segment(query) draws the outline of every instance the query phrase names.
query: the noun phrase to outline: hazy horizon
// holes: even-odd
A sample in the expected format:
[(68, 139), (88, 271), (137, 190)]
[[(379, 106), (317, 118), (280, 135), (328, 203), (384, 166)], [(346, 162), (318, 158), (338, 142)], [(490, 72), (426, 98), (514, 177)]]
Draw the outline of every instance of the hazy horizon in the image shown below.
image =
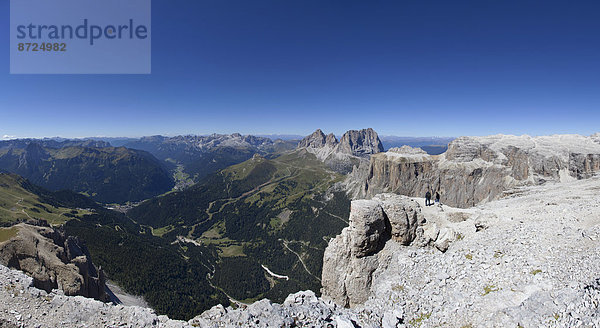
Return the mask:
[[(51, 136), (20, 136), (4, 135), (0, 136), (0, 141), (23, 139), (137, 139), (145, 137), (152, 137), (156, 136), (169, 137), (192, 136), (209, 136), (214, 134), (221, 135), (230, 135), (238, 133), (244, 136), (248, 135), (261, 137), (276, 138), (281, 138), (285, 140), (301, 139), (316, 131), (316, 129), (304, 134), (300, 134), (288, 133), (284, 134), (276, 133), (244, 133), (240, 132), (206, 133), (172, 133), (162, 134), (158, 133), (142, 135), (99, 135), (77, 136), (63, 136), (59, 135)], [(577, 134), (579, 135), (588, 136), (600, 133), (600, 129), (596, 132), (588, 134), (576, 133), (562, 133), (532, 134), (526, 133), (520, 134), (498, 133), (483, 135), (467, 135), (467, 134), (452, 136), (426, 135), (416, 136), (418, 135), (396, 135), (382, 134), (375, 130), (380, 138), (396, 138), (400, 139), (404, 138), (419, 139), (448, 139), (457, 138), (463, 136), (477, 136), (500, 135), (528, 135), (532, 137), (550, 135)], [(339, 133), (333, 133), (339, 139), (346, 131)], [(320, 129), (326, 134), (331, 133), (328, 130)], [(352, 130), (359, 130), (362, 128), (349, 129)]]

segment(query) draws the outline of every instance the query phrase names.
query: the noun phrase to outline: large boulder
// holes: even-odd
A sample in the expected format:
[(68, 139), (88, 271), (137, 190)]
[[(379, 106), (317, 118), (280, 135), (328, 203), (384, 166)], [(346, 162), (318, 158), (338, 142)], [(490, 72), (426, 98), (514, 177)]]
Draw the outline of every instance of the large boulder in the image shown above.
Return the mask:
[(416, 239), (418, 234), (422, 234), (422, 230), (417, 230), (425, 223), (425, 219), (421, 211), (419, 205), (409, 198), (393, 194), (381, 194), (374, 197), (373, 200), (380, 202), (383, 210), (391, 229), (390, 231), (392, 239), (404, 245), (409, 245)]
[(343, 306), (350, 307), (363, 303), (369, 296), (373, 273), (379, 265), (378, 253), (391, 238), (405, 245), (411, 244), (423, 230), (419, 228), (425, 221), (417, 203), (407, 197), (388, 194), (376, 197), (370, 200), (356, 200), (351, 203), (351, 209), (348, 227), (344, 228), (340, 235), (331, 240), (324, 254), (322, 280), (322, 292), (324, 296)]

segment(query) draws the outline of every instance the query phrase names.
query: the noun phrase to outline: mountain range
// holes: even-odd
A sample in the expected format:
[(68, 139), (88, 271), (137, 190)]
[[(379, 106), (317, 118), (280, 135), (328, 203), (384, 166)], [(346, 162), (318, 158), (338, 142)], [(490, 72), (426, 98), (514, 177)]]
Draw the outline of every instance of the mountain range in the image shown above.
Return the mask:
[(236, 134), (224, 135), (214, 134), (206, 136), (178, 136), (174, 137), (154, 136), (131, 140), (123, 144), (127, 148), (143, 150), (149, 152), (165, 164), (174, 175), (180, 186), (184, 187), (198, 181), (207, 175), (229, 166), (240, 163), (251, 158), (255, 154), (265, 155), (293, 149), (296, 145), (295, 141), (286, 141), (279, 139), (273, 140), (269, 138), (246, 135)]
[(19, 140), (0, 143), (0, 170), (15, 173), (27, 178), (33, 183), (52, 190), (67, 189), (83, 193), (100, 202), (107, 203), (120, 203), (128, 201), (139, 201), (171, 190), (173, 186), (173, 180), (170, 174), (159, 161), (147, 152), (121, 147), (117, 148), (111, 147), (103, 142), (93, 141), (83, 141), (79, 143), (68, 141), (59, 143), (51, 142), (39, 142), (35, 140)]
[[(63, 194), (36, 187), (25, 198), (16, 183), (8, 183), (5, 193), (17, 195), (3, 203), (7, 224), (35, 219), (46, 219), (56, 227), (62, 226), (66, 233), (85, 241), (92, 260), (109, 277), (130, 293), (142, 295), (153, 308), (174, 318), (187, 318), (217, 303), (250, 302), (264, 297), (281, 302), (291, 293), (308, 289), (320, 291), (324, 251), (329, 241), (345, 227), (350, 209), (349, 179), (359, 176), (350, 174), (368, 167), (371, 157), (384, 152), (383, 143), (373, 129), (349, 130), (339, 138), (318, 130), (299, 141), (287, 141), (236, 134), (226, 135), (164, 137), (158, 136), (120, 140), (125, 147), (114, 147), (103, 140), (12, 140), (1, 145), (0, 160), (7, 170), (22, 174), (33, 182), (54, 190), (66, 188), (79, 192), (76, 200), (66, 206), (58, 200)], [(120, 213), (107, 210), (81, 194), (102, 203), (146, 200)], [(167, 181), (162, 189), (146, 191), (144, 182)], [(117, 172), (130, 172), (115, 180)], [(157, 180), (152, 172), (162, 172)], [(60, 185), (54, 176), (62, 176)], [(53, 208), (49, 203), (60, 204)]]
[[(137, 324), (146, 318), (167, 325), (188, 327), (259, 326), (267, 323), (285, 327), (334, 325), (339, 327), (466, 326), (598, 326), (600, 291), (597, 272), (600, 219), (597, 214), (600, 164), (600, 135), (509, 136), (461, 137), (451, 142), (447, 152), (433, 156), (420, 149), (407, 146), (381, 151), (379, 138), (373, 130), (350, 131), (347, 138), (332, 138), (319, 131), (304, 139), (295, 150), (267, 157), (258, 156), (208, 175), (191, 187), (146, 200), (123, 214), (105, 209), (79, 193), (46, 191), (15, 175), (0, 175), (0, 208), (5, 223), (28, 221), (0, 230), (0, 258), (27, 260), (9, 247), (32, 239), (56, 245), (53, 249), (71, 249), (63, 239), (46, 240), (36, 234), (56, 235), (45, 228), (32, 227), (31, 220), (48, 216), (56, 228), (87, 242), (68, 245), (86, 246), (95, 265), (127, 291), (143, 295), (154, 310), (188, 322), (160, 319), (140, 308), (101, 306), (96, 301), (72, 298), (30, 287), (45, 276), (21, 277), (0, 266), (0, 292), (9, 303), (0, 298), (0, 311), (16, 303), (26, 314), (40, 308), (47, 312), (49, 322)], [(442, 202), (428, 207), (420, 196), (427, 189), (442, 191)], [(334, 159), (353, 166), (351, 173), (342, 174), (330, 160)], [(16, 322), (37, 323), (36, 315)], [(76, 257), (68, 256), (60, 261), (79, 263)], [(64, 294), (78, 289), (65, 287)], [(86, 310), (86, 318), (75, 315)]]

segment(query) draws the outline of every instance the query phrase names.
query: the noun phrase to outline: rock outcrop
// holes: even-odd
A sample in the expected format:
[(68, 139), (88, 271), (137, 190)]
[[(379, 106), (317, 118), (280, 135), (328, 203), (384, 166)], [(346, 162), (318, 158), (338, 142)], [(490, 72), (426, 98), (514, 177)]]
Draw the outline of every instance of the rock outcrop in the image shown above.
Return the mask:
[(443, 202), (448, 205), (465, 208), (487, 201), (499, 198), (509, 189), (522, 186), (543, 184), (548, 181), (565, 181), (588, 178), (600, 171), (600, 146), (597, 135), (587, 137), (576, 135), (558, 135), (537, 137), (496, 135), (485, 137), (462, 137), (451, 142), (447, 152), (441, 155), (432, 156), (409, 147), (395, 148), (383, 153), (372, 155), (365, 180), (360, 190), (354, 194), (370, 197), (383, 192), (391, 192), (405, 195), (423, 197), (427, 190), (439, 191)]
[(230, 307), (216, 306), (193, 319), (188, 322), (195, 326), (210, 328), (242, 326), (247, 327), (337, 327), (341, 328), (368, 327), (380, 327), (381, 316), (368, 311), (355, 311), (339, 307), (335, 303), (318, 298), (313, 291), (305, 291), (290, 294), (282, 304), (275, 304), (266, 299), (254, 303), (243, 308), (234, 309)]
[(346, 132), (339, 141), (333, 134), (326, 135), (319, 129), (303, 139), (298, 144), (298, 149), (304, 149), (313, 154), (320, 160), (326, 163), (334, 170), (344, 173), (348, 173), (352, 171), (353, 167), (359, 166), (361, 162), (367, 161), (370, 155), (384, 151), (383, 145), (377, 134), (372, 128), (358, 130), (351, 130)]
[(379, 263), (378, 258), (375, 254), (383, 248), (388, 240), (392, 239), (404, 245), (410, 244), (423, 232), (421, 227), (425, 222), (424, 218), (417, 203), (405, 197), (391, 194), (387, 194), (368, 200), (356, 200), (352, 202), (348, 228), (343, 229), (342, 233), (330, 242), (324, 253), (322, 276), (323, 294), (342, 305), (351, 307), (364, 302), (368, 297), (373, 274)]
[[(593, 210), (600, 205), (597, 195), (600, 185), (600, 177), (566, 182), (550, 182), (540, 186), (523, 187), (508, 197), (467, 209), (454, 208), (444, 205), (421, 207), (419, 212), (427, 221), (417, 227), (417, 237), (407, 246), (390, 238), (381, 249), (381, 242), (385, 237), (375, 219), (381, 212), (388, 213), (384, 205), (378, 206), (383, 196), (378, 194), (372, 201), (365, 200), (352, 202), (351, 226), (331, 241), (325, 253), (323, 271), (323, 299), (332, 299), (342, 306), (349, 306), (358, 311), (368, 309), (382, 318), (381, 326), (396, 327), (595, 327), (600, 326), (600, 289), (598, 269), (600, 265), (600, 215)], [(422, 204), (423, 199), (408, 199)], [(425, 244), (444, 251), (439, 252)]]
[(16, 236), (0, 244), (0, 264), (23, 271), (32, 277), (34, 286), (49, 292), (53, 289), (62, 289), (66, 295), (79, 295), (105, 301), (109, 300), (105, 290), (105, 279), (103, 271), (96, 269), (92, 262), (88, 249), (77, 237), (67, 236), (46, 225), (34, 225), (22, 223), (12, 227), (17, 230)]
[(319, 298), (311, 291), (299, 292), (288, 296), (283, 304), (275, 304), (266, 299), (235, 309), (218, 305), (188, 321), (171, 320), (166, 316), (156, 314), (152, 309), (135, 306), (114, 305), (79, 296), (65, 296), (61, 290), (53, 290), (49, 293), (33, 286), (33, 279), (19, 271), (0, 265), (0, 327), (7, 327), (131, 327), (190, 328), (197, 327), (208, 328), (231, 327), (335, 327), (342, 328), (365, 327), (381, 328), (382, 315), (365, 310), (357, 311), (343, 308), (332, 302)]

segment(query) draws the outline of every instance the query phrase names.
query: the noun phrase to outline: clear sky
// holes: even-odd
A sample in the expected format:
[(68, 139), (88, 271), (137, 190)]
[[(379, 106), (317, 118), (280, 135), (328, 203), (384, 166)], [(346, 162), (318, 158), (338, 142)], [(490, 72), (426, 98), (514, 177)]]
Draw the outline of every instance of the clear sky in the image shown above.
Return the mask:
[(317, 128), (340, 135), (346, 130), (372, 127), (382, 135), (423, 136), (485, 135), (498, 133), (535, 135), (561, 133), (591, 134), (600, 130), (600, 1), (471, 1), (285, 0), (154, 0), (152, 4), (152, 75), (9, 75), (9, 0), (0, 0), (0, 103), (0, 136), (136, 136), (157, 134), (262, 133), (308, 134)]

